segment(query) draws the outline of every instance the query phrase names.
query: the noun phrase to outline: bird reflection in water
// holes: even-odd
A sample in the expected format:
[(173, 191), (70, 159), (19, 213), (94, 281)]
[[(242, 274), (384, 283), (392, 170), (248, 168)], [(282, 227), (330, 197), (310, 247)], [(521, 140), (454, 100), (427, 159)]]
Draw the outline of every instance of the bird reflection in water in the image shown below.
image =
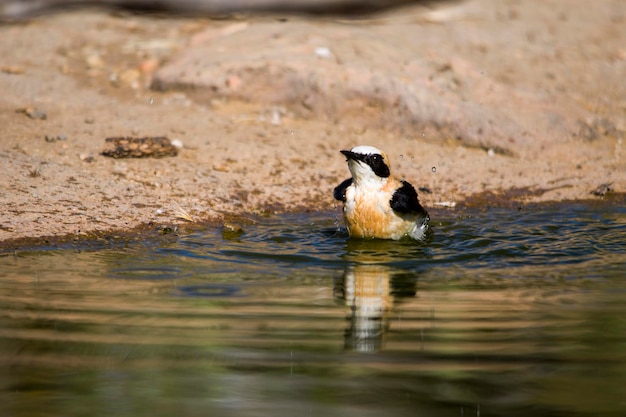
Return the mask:
[(396, 250), (388, 251), (383, 249), (387, 247), (393, 248), (393, 242), (377, 241), (358, 241), (350, 240), (346, 256), (355, 262), (350, 264), (346, 269), (342, 277), (335, 282), (334, 291), (335, 297), (342, 300), (352, 311), (348, 318), (349, 324), (345, 332), (344, 346), (346, 350), (361, 352), (375, 352), (381, 350), (384, 346), (385, 338), (389, 328), (389, 317), (394, 305), (402, 298), (415, 297), (417, 293), (417, 272), (390, 267), (387, 263), (398, 254)]

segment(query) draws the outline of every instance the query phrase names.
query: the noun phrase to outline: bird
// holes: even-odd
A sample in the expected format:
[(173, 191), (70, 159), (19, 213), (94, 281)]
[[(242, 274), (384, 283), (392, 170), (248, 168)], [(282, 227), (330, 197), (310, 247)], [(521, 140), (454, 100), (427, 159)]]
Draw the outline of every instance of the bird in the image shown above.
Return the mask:
[(384, 152), (373, 146), (360, 145), (340, 152), (346, 157), (351, 176), (336, 187), (333, 193), (336, 200), (343, 202), (343, 214), (348, 233), (351, 238), (387, 239), (398, 240), (408, 237), (418, 240), (425, 240), (429, 227), (430, 217), (425, 208), (420, 204), (416, 190), (408, 181), (398, 179), (391, 175), (388, 157)]

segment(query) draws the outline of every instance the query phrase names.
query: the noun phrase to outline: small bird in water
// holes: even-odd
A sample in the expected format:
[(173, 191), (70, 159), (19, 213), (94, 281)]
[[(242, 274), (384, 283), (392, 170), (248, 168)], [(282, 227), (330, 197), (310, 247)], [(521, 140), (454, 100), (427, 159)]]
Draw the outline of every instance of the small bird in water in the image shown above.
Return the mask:
[(344, 181), (334, 189), (334, 198), (343, 202), (343, 210), (346, 226), (350, 236), (360, 238), (374, 238), (398, 240), (406, 236), (419, 240), (423, 240), (429, 227), (429, 215), (419, 202), (417, 193), (412, 185), (405, 181), (391, 176), (387, 154), (372, 146), (358, 146), (348, 150), (342, 150), (341, 153), (346, 156), (348, 164), (352, 177)]

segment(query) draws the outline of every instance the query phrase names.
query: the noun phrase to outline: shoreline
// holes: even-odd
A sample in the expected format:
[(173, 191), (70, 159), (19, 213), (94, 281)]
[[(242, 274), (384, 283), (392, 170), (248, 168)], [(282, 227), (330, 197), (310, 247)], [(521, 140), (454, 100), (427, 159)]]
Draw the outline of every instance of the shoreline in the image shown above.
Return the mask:
[[(98, 250), (129, 245), (170, 243), (175, 242), (180, 234), (188, 234), (196, 231), (221, 230), (224, 238), (244, 232), (247, 226), (260, 222), (264, 218), (285, 215), (309, 215), (313, 212), (318, 213), (328, 213), (329, 218), (341, 218), (341, 211), (317, 210), (278, 212), (264, 215), (244, 216), (232, 216), (227, 219), (207, 219), (190, 222), (165, 223), (157, 224), (153, 222), (137, 225), (129, 229), (105, 230), (59, 235), (32, 237), (21, 237), (0, 241), (0, 256), (18, 255), (22, 252), (49, 250)], [(472, 197), (452, 208), (431, 207), (427, 209), (431, 217), (431, 222), (436, 223), (438, 218), (446, 218), (484, 211), (490, 209), (530, 210), (566, 205), (584, 205), (602, 209), (619, 206), (626, 206), (626, 193), (609, 193), (601, 198), (553, 201), (530, 203), (512, 199), (506, 194), (495, 195), (490, 192)]]

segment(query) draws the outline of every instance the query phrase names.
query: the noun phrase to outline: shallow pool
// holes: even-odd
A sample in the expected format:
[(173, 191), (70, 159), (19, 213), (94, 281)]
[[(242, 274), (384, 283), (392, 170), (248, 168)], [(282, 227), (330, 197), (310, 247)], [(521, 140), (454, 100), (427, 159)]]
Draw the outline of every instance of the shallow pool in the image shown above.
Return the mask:
[(463, 212), (432, 219), (434, 233), (428, 242), (350, 241), (334, 213), (272, 217), (244, 227), (242, 232), (207, 231), (180, 236), (170, 245), (150, 243), (85, 251), (44, 249), (0, 257), (0, 415), (5, 416), (578, 416), (626, 416), (626, 208), (559, 205)]

